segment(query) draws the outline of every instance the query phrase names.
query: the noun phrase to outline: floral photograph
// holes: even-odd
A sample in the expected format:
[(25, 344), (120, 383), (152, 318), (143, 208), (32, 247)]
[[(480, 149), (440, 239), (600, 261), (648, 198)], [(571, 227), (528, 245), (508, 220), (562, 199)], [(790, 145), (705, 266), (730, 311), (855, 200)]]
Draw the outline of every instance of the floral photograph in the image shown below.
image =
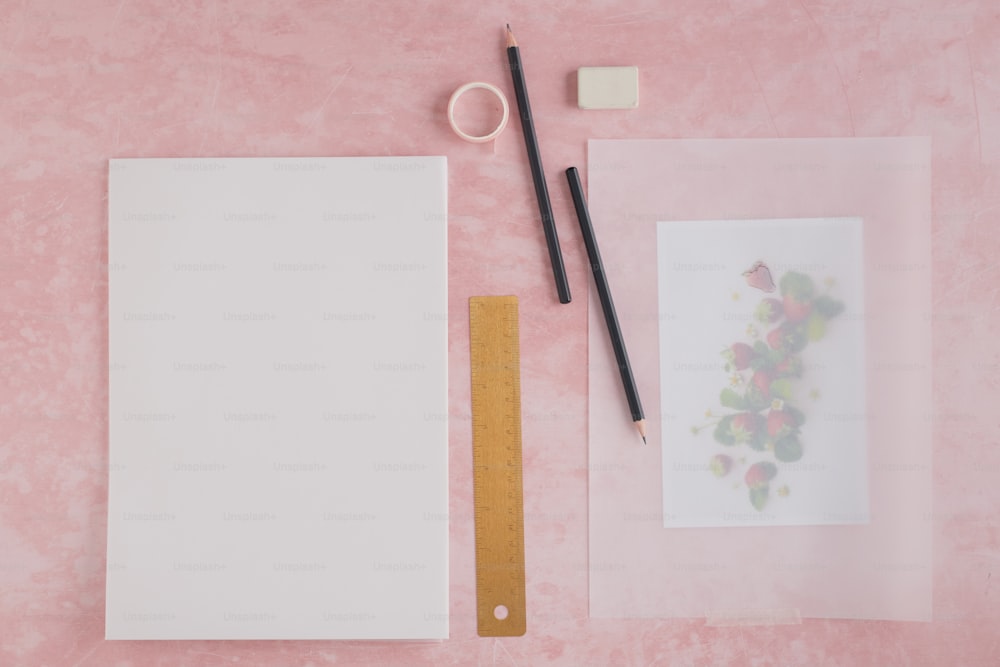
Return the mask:
[(861, 219), (855, 218), (659, 222), (658, 230), (658, 294), (660, 314), (660, 411), (665, 527), (855, 524), (868, 522), (868, 461), (865, 348), (865, 309)]

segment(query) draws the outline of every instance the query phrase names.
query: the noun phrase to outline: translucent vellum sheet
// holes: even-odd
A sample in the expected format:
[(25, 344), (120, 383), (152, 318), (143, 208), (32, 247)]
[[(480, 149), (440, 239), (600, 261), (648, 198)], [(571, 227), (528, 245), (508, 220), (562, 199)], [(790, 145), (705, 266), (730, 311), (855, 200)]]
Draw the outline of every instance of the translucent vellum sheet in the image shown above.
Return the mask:
[[(589, 143), (589, 205), (647, 419), (649, 445), (644, 447), (635, 435), (599, 305), (592, 294), (589, 312), (590, 612), (595, 617), (704, 617), (715, 622), (784, 622), (804, 617), (903, 620), (931, 619), (931, 533), (930, 142), (925, 138), (770, 140), (594, 140)], [(689, 483), (694, 493), (712, 483), (727, 485), (744, 510), (708, 509), (677, 491)], [(757, 308), (768, 298), (784, 304), (787, 312), (773, 321)], [(769, 293), (749, 257), (768, 261), (774, 290)], [(758, 426), (721, 422), (741, 412), (760, 414)], [(792, 360), (804, 367), (786, 381), (775, 368)], [(825, 483), (823, 501), (809, 504), (806, 493)], [(716, 346), (714, 357), (700, 356), (699, 337)], [(704, 456), (684, 459), (680, 452), (704, 443)], [(757, 385), (763, 387), (768, 404), (753, 404)], [(679, 224), (691, 226), (691, 239), (674, 236)], [(752, 470), (756, 461), (773, 461), (774, 469)], [(784, 325), (785, 344), (769, 336)], [(733, 241), (756, 225), (767, 230)], [(734, 359), (728, 343), (746, 345)], [(682, 507), (687, 519), (678, 521), (671, 507)], [(827, 237), (807, 226), (828, 226)], [(731, 460), (714, 466), (722, 452)], [(763, 385), (755, 371), (767, 371)]]

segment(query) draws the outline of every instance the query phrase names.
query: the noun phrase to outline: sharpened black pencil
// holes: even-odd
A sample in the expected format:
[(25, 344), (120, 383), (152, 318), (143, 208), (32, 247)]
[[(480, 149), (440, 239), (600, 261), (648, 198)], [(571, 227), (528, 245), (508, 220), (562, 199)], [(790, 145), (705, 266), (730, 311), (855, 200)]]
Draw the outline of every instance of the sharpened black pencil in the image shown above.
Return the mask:
[(646, 444), (646, 428), (644, 415), (617, 315), (584, 195), (578, 171), (574, 166), (565, 170), (598, 293), (632, 418), (642, 439)]
[(518, 44), (508, 23), (506, 29), (508, 58), (520, 115), (521, 123), (546, 241), (554, 275), (559, 301), (564, 304), (571, 302), (571, 296), (556, 229), (549, 195), (543, 171), (541, 157), (527, 93), (527, 88), (520, 57)]

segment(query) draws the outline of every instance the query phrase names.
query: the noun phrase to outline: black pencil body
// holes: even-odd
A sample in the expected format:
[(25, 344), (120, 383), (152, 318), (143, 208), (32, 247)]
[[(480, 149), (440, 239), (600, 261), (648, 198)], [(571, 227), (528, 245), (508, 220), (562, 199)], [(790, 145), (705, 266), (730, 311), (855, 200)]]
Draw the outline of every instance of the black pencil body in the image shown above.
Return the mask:
[(633, 421), (639, 422), (645, 418), (613, 301), (586, 203), (583, 195), (582, 186), (577, 169), (571, 166), (566, 173), (590, 264), (623, 384)]
[(570, 303), (571, 297), (547, 187), (542, 166), (541, 158), (529, 103), (525, 79), (517, 46), (510, 46), (507, 51), (524, 137), (546, 241), (559, 299), (562, 304)]

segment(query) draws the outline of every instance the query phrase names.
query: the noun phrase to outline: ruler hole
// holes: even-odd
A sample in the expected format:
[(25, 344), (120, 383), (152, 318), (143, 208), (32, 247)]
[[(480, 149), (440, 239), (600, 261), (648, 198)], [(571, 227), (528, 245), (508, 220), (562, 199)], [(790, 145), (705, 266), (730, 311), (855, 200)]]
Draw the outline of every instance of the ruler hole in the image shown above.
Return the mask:
[(497, 620), (504, 620), (509, 616), (509, 612), (506, 606), (502, 605), (497, 605), (493, 611), (494, 615)]

